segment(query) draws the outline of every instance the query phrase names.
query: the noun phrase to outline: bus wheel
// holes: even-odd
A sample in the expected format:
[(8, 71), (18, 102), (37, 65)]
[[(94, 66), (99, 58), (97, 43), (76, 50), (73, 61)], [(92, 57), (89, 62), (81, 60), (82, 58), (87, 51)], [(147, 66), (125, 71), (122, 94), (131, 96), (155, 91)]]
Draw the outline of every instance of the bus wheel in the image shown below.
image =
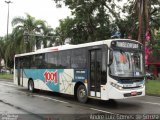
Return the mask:
[(77, 90), (77, 97), (78, 101), (82, 103), (86, 103), (88, 99), (86, 87), (84, 85), (80, 85)]
[(29, 80), (28, 85), (28, 90), (33, 93), (35, 89), (34, 88), (34, 84), (33, 80)]

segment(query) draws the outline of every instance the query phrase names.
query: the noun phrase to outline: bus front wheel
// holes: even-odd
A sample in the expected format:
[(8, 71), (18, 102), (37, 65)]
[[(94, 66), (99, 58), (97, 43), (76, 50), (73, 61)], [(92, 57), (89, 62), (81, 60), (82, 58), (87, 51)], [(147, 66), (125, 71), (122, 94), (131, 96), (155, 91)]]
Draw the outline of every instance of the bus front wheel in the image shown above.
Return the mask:
[(33, 93), (35, 89), (34, 88), (34, 84), (33, 80), (29, 80), (28, 85), (28, 90)]
[(86, 87), (83, 85), (79, 85), (78, 89), (77, 90), (77, 97), (78, 101), (82, 103), (86, 103), (88, 99)]

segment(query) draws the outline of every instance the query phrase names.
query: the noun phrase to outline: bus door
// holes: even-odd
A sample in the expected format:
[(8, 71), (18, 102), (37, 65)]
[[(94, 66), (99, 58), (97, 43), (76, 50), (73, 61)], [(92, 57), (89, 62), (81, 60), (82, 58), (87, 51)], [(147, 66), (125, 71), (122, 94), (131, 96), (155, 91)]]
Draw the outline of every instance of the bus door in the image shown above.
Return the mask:
[(22, 59), (19, 58), (18, 60), (17, 69), (17, 75), (18, 85), (22, 85), (23, 87), (23, 63)]
[(100, 49), (95, 49), (97, 50), (93, 50), (89, 51), (90, 61), (89, 59), (90, 69), (90, 74), (89, 79), (90, 77), (89, 92), (90, 90), (89, 95), (92, 97), (96, 97), (100, 98), (101, 96), (101, 89), (100, 91), (101, 85), (101, 78), (102, 62), (102, 50)]

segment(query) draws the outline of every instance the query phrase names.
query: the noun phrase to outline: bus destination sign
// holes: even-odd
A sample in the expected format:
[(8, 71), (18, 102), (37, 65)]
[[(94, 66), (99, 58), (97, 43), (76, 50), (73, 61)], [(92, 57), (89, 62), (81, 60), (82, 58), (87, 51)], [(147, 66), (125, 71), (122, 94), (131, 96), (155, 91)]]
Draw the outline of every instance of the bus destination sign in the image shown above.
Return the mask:
[(116, 45), (117, 47), (130, 48), (136, 49), (139, 48), (139, 44), (128, 42), (117, 42)]

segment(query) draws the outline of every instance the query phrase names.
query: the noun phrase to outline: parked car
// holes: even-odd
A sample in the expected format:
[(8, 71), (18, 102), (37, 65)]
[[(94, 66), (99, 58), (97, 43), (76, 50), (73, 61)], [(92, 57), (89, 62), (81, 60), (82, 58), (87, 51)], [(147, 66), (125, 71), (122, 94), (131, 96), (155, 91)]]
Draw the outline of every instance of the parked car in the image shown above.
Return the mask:
[(155, 80), (155, 78), (154, 74), (150, 72), (146, 72), (146, 79)]
[(9, 74), (11, 72), (9, 70), (5, 69), (1, 69), (0, 73), (1, 71), (1, 73), (5, 73)]

